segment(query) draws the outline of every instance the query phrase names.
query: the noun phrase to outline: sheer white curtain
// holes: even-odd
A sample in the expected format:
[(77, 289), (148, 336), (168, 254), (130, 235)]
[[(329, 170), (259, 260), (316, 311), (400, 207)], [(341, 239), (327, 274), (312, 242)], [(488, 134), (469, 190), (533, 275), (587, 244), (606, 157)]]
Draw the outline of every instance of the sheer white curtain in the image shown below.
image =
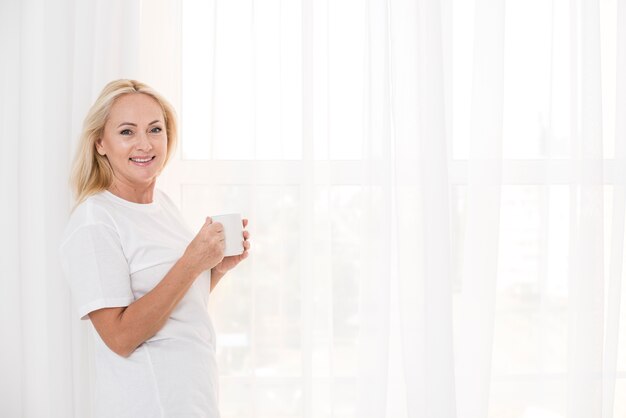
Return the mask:
[(105, 83), (118, 77), (137, 77), (139, 68), (140, 1), (23, 1), (3, 0), (0, 4), (0, 141), (1, 145), (0, 184), (2, 195), (0, 206), (0, 328), (2, 335), (0, 346), (0, 417), (90, 417), (89, 343), (87, 323), (78, 323), (68, 289), (62, 277), (57, 256), (58, 241), (70, 209), (68, 182), (70, 162), (85, 113)]
[(0, 114), (2, 210), (0, 298), (0, 416), (47, 417), (90, 417), (89, 325), (77, 321), (56, 260), (57, 240), (69, 211), (68, 173), (71, 155), (85, 111), (103, 85), (115, 77), (135, 77), (154, 85), (176, 104), (182, 119), (182, 147), (159, 183), (178, 202), (190, 223), (198, 226), (204, 216), (237, 210), (249, 218), (253, 246), (250, 258), (221, 283), (212, 297), (211, 309), (218, 333), (222, 417), (517, 417), (521, 418), (626, 416), (626, 310), (621, 309), (626, 163), (624, 112), (626, 108), (626, 7), (614, 0), (495, 1), (368, 0), (316, 1), (55, 2), (6, 0), (0, 3)]
[(183, 139), (181, 156), (166, 176), (187, 217), (198, 225), (205, 214), (238, 209), (250, 216), (254, 247), (250, 263), (231, 275), (214, 296), (214, 316), (221, 336), (222, 408), (225, 417), (608, 417), (624, 415), (626, 357), (617, 349), (626, 337), (621, 307), (624, 205), (624, 164), (623, 85), (624, 6), (615, 1), (402, 1), (276, 2), (184, 2), (183, 7), (182, 97)]

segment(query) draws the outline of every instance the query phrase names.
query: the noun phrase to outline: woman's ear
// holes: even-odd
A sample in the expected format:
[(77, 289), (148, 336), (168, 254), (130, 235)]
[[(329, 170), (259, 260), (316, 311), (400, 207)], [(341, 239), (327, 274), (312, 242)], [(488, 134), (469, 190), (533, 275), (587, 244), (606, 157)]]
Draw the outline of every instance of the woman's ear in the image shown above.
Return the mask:
[(99, 155), (104, 156), (106, 155), (106, 153), (103, 148), (102, 145), (102, 138), (98, 138), (95, 143), (96, 149)]

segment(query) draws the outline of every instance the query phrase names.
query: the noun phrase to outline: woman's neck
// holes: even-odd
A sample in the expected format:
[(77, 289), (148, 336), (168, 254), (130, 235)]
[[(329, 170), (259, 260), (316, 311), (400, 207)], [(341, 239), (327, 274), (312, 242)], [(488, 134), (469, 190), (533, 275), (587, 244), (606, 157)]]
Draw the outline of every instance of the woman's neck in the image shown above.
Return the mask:
[(122, 182), (114, 180), (110, 187), (107, 190), (113, 194), (125, 200), (136, 203), (145, 204), (152, 203), (154, 194), (155, 182), (153, 182), (146, 186), (141, 186), (126, 184)]

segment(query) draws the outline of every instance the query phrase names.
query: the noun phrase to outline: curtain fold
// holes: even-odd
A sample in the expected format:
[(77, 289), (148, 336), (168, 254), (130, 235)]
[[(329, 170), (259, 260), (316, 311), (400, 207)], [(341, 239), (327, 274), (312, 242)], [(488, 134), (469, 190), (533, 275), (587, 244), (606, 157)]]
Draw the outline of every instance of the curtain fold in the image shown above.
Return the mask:
[[(602, 404), (603, 418), (612, 418), (614, 414), (618, 353), (620, 347), (619, 343), (620, 327), (620, 309), (622, 301), (622, 283), (624, 256), (624, 227), (626, 208), (626, 189), (623, 179), (626, 179), (626, 118), (616, 117), (615, 122), (615, 157), (617, 177), (613, 197), (611, 239), (609, 271), (607, 289), (606, 331), (604, 340), (603, 371)], [(619, 2), (617, 6), (616, 74), (623, 74), (626, 70), (626, 4)], [(626, 111), (626, 85), (624, 77), (616, 76), (616, 115), (623, 115)]]
[(474, 52), (473, 79), (471, 95), (471, 127), (468, 164), (466, 229), (463, 240), (464, 252), (461, 284), (458, 331), (455, 346), (457, 365), (457, 390), (458, 416), (464, 418), (488, 416), (491, 379), (498, 265), (502, 172), (502, 146), (504, 59), (504, 2), (488, 0), (478, 0), (475, 4), (474, 31)]
[(300, 266), (301, 318), (301, 336), (300, 341), (301, 349), (302, 387), (302, 418), (309, 418), (313, 416), (313, 347), (314, 302), (312, 297), (315, 279), (314, 273), (315, 269), (313, 256), (309, 256), (315, 253), (313, 242), (314, 228), (318, 215), (315, 211), (315, 143), (313, 110), (314, 106), (313, 65), (314, 52), (313, 17), (314, 5), (312, 0), (302, 2), (302, 99), (302, 139), (303, 175), (299, 189), (301, 209), (299, 216), (300, 225), (299, 232), (302, 255)]
[[(2, 189), (11, 197), (1, 200), (2, 215), (0, 221), (3, 238), (0, 242), (0, 266), (2, 273), (0, 277), (0, 295), (5, 295), (0, 304), (0, 326), (8, 344), (3, 344), (0, 367), (3, 377), (0, 381), (0, 391), (8, 397), (3, 400), (2, 411), (15, 416), (21, 412), (22, 389), (21, 366), (23, 356), (21, 348), (22, 332), (17, 312), (20, 312), (20, 288), (18, 258), (19, 228), (17, 222), (19, 211), (19, 206), (15, 199), (18, 195), (18, 184), (15, 180), (19, 169), (18, 160), (14, 157), (18, 154), (19, 142), (14, 139), (18, 137), (19, 107), (19, 78), (20, 74), (19, 59), (4, 61), (0, 68), (0, 78), (2, 95), (0, 95), (0, 138), (2, 138), (3, 151), (0, 155), (0, 181)], [(19, 37), (15, 39), (20, 27), (19, 16), (20, 2), (1, 2), (0, 7), (0, 45), (3, 56), (20, 57)], [(15, 400), (9, 403), (9, 399)]]
[(391, 70), (393, 130), (391, 164), (395, 206), (392, 212), (395, 245), (392, 262), (397, 265), (397, 292), (400, 323), (399, 327), (407, 413), (407, 417), (431, 416), (436, 417), (453, 417), (456, 409), (453, 348), (451, 242), (449, 217), (450, 209), (448, 154), (449, 139), (446, 133), (446, 82), (444, 67), (443, 17), (442, 8), (446, 2), (426, 1), (394, 1), (390, 3), (391, 15)]
[(1, 217), (2, 221), (0, 299), (3, 342), (0, 348), (0, 415), (10, 417), (89, 417), (91, 403), (88, 324), (77, 321), (69, 292), (58, 262), (58, 244), (71, 207), (68, 179), (71, 161), (84, 116), (103, 85), (114, 78), (137, 76), (140, 1), (116, 1), (76, 2), (64, 0), (53, 3), (35, 0), (19, 1), (8, 0), (1, 3), (0, 17), (2, 57), (0, 107), (2, 156), (0, 180), (3, 192)]
[(388, 372), (391, 280), (389, 268), (392, 264), (392, 243), (393, 218), (389, 216), (392, 208), (391, 172), (392, 138), (391, 133), (392, 117), (389, 105), (391, 101), (391, 87), (388, 82), (390, 57), (389, 6), (385, 1), (368, 1), (365, 11), (366, 29), (365, 69), (363, 106), (364, 124), (362, 151), (364, 158), (362, 181), (362, 214), (359, 260), (362, 264), (359, 273), (359, 330), (358, 339), (359, 355), (358, 394), (355, 415), (367, 418), (385, 416), (387, 408), (387, 390)]
[(571, 139), (572, 159), (580, 164), (580, 182), (570, 187), (570, 246), (571, 250), (568, 303), (569, 307), (568, 360), (568, 416), (576, 417), (602, 416), (602, 367), (604, 336), (605, 313), (604, 308), (604, 200), (603, 167), (602, 102), (600, 57), (599, 2), (582, 0), (571, 2), (570, 26), (572, 51), (571, 103)]

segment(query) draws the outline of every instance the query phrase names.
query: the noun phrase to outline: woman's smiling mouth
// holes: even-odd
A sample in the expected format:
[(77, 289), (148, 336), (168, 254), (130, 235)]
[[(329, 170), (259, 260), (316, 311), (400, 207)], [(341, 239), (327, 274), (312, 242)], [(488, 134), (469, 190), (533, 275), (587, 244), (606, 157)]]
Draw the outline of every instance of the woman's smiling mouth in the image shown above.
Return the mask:
[(136, 157), (132, 157), (128, 159), (135, 164), (135, 165), (144, 167), (150, 165), (153, 160), (154, 160), (156, 156), (151, 156), (153, 157), (142, 157), (144, 158)]

